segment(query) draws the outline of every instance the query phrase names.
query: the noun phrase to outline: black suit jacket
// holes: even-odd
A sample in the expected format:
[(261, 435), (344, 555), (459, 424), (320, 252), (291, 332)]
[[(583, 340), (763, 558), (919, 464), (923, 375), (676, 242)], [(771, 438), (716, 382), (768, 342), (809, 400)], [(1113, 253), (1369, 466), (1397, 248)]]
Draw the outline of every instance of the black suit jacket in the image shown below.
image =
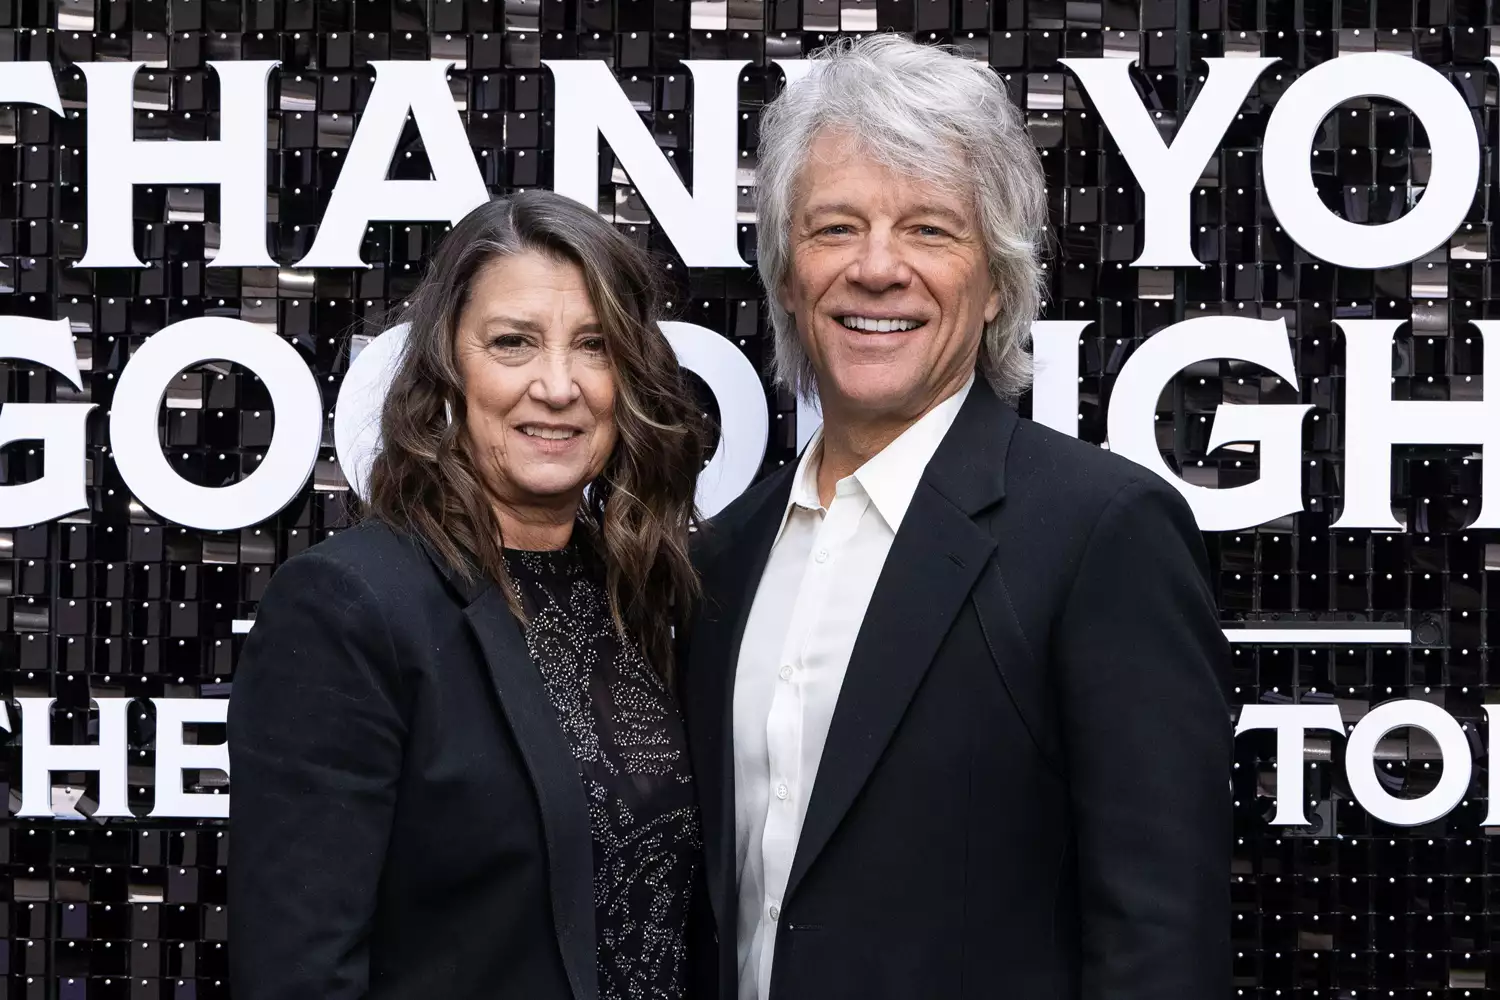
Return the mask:
[[(1223, 1000), (1230, 990), (1231, 724), (1222, 686), (1228, 660), (1200, 534), (1185, 500), (1168, 484), (1141, 466), (1021, 418), (979, 381), (922, 477), (884, 565), (849, 662), (780, 909), (770, 1000), (902, 1000), (981, 997), (1020, 1000)], [(731, 714), (735, 667), (745, 623), (790, 491), (792, 466), (746, 493), (706, 529), (701, 547), (706, 601), (687, 641), (686, 714), (704, 818), (708, 889), (719, 932), (718, 995), (735, 996), (736, 859)]]
[(232, 861), (229, 867), (232, 993), (237, 1000), (342, 1000), (361, 997), (589, 1000), (597, 998), (591, 844), (586, 802), (576, 765), (518, 625), (497, 587), (465, 584), (423, 546), (373, 522), (339, 534), (282, 564), (267, 590), (237, 666), (228, 723), (232, 781)]

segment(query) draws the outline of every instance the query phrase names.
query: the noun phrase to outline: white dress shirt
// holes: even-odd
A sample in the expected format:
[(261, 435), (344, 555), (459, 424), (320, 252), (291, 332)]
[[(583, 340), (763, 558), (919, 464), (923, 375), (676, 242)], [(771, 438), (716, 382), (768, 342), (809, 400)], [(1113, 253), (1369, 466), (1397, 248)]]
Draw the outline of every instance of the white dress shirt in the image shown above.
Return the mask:
[(973, 385), (972, 375), (964, 387), (935, 407), (851, 475), (837, 482), (834, 498), (826, 508), (820, 504), (816, 480), (822, 451), (821, 429), (808, 445), (795, 473), (789, 501), (752, 604), (738, 656), (733, 701), (736, 858), (739, 901), (737, 935), (739, 1000), (767, 1000), (780, 907), (825, 743), (852, 649), (885, 560), (921, 477)]

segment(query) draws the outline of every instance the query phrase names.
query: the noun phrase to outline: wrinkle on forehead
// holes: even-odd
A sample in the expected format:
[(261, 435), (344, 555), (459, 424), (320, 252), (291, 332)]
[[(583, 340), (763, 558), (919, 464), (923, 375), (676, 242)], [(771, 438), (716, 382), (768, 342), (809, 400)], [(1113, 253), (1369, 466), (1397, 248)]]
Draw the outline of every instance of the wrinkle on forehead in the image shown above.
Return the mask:
[(941, 148), (908, 149), (901, 145), (894, 146), (863, 134), (856, 128), (845, 125), (825, 127), (814, 132), (794, 181), (792, 203), (799, 212), (806, 199), (805, 180), (807, 166), (815, 160), (824, 165), (835, 166), (855, 158), (871, 159), (904, 180), (928, 186), (937, 193), (956, 198), (968, 213), (967, 222), (976, 229), (980, 229), (977, 207), (977, 190), (963, 179), (973, 172), (960, 165), (967, 159), (960, 149), (949, 147), (949, 162), (944, 168)]

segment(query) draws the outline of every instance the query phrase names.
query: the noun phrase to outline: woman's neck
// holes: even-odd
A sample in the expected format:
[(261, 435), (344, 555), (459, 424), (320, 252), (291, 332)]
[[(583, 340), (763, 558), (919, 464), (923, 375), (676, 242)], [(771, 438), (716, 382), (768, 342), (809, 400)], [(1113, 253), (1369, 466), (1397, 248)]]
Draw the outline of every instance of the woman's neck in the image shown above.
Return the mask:
[(563, 549), (571, 538), (581, 498), (573, 498), (570, 502), (544, 505), (514, 504), (498, 500), (494, 501), (494, 510), (503, 543), (507, 548), (536, 551)]

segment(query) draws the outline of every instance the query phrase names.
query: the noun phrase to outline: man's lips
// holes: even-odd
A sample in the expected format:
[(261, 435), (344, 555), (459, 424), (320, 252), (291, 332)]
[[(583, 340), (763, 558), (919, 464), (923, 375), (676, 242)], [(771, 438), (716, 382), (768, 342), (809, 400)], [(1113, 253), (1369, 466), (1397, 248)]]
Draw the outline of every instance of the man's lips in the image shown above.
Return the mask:
[(834, 319), (845, 328), (856, 332), (871, 333), (890, 333), (909, 332), (925, 325), (925, 320), (917, 317), (889, 314), (837, 314)]

